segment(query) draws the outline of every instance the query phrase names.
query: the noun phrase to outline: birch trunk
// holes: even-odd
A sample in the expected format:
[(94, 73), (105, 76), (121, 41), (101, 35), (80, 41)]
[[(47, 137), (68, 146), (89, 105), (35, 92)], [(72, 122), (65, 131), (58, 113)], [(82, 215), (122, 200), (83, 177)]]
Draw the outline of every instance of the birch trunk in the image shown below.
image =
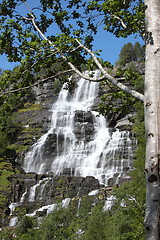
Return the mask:
[(145, 0), (146, 8), (146, 48), (145, 71), (145, 96), (144, 100), (145, 116), (146, 140), (146, 215), (145, 220), (146, 236), (146, 240), (160, 240), (160, 194), (159, 171), (160, 149), (160, 0)]

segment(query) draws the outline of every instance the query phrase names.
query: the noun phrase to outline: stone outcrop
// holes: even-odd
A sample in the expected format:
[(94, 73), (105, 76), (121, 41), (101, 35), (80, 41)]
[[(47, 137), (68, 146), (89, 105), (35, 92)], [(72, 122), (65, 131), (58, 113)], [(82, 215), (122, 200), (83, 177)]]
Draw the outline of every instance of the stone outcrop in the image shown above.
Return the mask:
[[(43, 206), (50, 204), (59, 203), (63, 200), (67, 198), (74, 200), (76, 200), (85, 196), (87, 197), (89, 193), (95, 190), (100, 189), (100, 185), (97, 179), (93, 177), (89, 176), (85, 178), (83, 177), (58, 176), (54, 176), (50, 174), (44, 174), (40, 175), (33, 173), (29, 173), (27, 174), (16, 174), (10, 178), (11, 183), (10, 200), (10, 205), (6, 208), (5, 213), (5, 218), (1, 218), (1, 227), (7, 226), (12, 218), (21, 214), (29, 214)], [(30, 190), (36, 186), (35, 190), (35, 194), (34, 199)], [(42, 213), (37, 212), (37, 218), (40, 214), (44, 215), (46, 213)]]
[[(68, 197), (72, 198), (76, 196), (84, 196), (86, 195), (93, 190), (101, 188), (99, 183), (98, 180), (91, 176), (85, 177), (87, 178), (82, 177), (78, 177), (66, 176), (63, 175), (59, 176), (54, 176), (50, 174), (43, 174), (39, 175), (34, 173), (29, 173), (27, 174), (17, 174), (15, 175), (10, 179), (12, 184), (11, 185), (11, 192), (10, 201), (13, 202), (19, 202), (22, 196), (27, 190), (29, 194), (29, 192), (31, 187), (38, 183), (40, 181), (44, 180), (43, 185), (45, 182), (45, 186), (42, 191), (41, 187), (39, 187), (39, 189), (37, 185), (36, 193), (34, 201), (39, 202), (43, 201), (44, 206), (49, 200), (49, 202), (53, 201), (55, 197), (59, 197), (63, 199)], [(28, 199), (28, 194), (26, 194), (26, 196), (23, 201), (26, 202), (30, 199)], [(40, 197), (40, 192), (42, 193), (41, 198)]]
[(135, 115), (136, 114), (129, 114), (127, 115), (123, 118), (117, 121), (117, 123), (115, 127), (116, 128), (120, 129), (122, 131), (126, 130), (130, 131), (132, 129), (133, 123), (131, 120), (132, 120)]

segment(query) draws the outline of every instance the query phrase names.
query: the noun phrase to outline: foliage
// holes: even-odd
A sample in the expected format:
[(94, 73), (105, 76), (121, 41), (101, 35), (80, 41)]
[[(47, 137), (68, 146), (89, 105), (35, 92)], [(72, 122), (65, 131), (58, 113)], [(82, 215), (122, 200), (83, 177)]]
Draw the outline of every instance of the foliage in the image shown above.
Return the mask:
[(0, 231), (0, 240), (13, 240), (14, 238), (14, 234), (11, 230), (7, 229), (4, 229)]
[(14, 141), (15, 141), (16, 136), (18, 133), (20, 129), (20, 124), (19, 124), (17, 116), (13, 110), (15, 106), (19, 105), (13, 102), (13, 100), (11, 103), (9, 98), (8, 101), (8, 102), (5, 102), (1, 105), (0, 110), (0, 134), (1, 138), (0, 147), (0, 155), (1, 157), (4, 156), (8, 157), (14, 155), (12, 150), (5, 148)]
[(70, 235), (71, 236), (74, 229), (72, 225), (72, 222), (74, 222), (73, 212), (68, 209), (64, 208), (60, 208), (58, 209), (53, 211), (53, 213), (49, 215), (45, 221), (43, 222), (42, 223), (39, 230), (38, 229), (38, 234), (39, 238), (37, 238), (41, 240), (64, 239), (70, 239)]
[(101, 203), (97, 205), (92, 209), (92, 213), (89, 217), (87, 222), (86, 227), (84, 234), (80, 239), (89, 240), (93, 240), (91, 239), (98, 240), (105, 240), (106, 238), (106, 230), (107, 224), (106, 226), (107, 217), (109, 217), (107, 213), (103, 211), (103, 206)]
[[(4, 151), (6, 152), (5, 147), (14, 142), (16, 138), (16, 137), (19, 132), (21, 128), (18, 117), (17, 111), (23, 104), (24, 100), (27, 95), (27, 92), (23, 91), (19, 93), (13, 93), (9, 95), (3, 95), (3, 93), (0, 97), (0, 135), (2, 140), (0, 143), (0, 154), (1, 156)], [(5, 92), (9, 87), (13, 86), (14, 90), (17, 86), (21, 86), (19, 82), (16, 82), (15, 73), (16, 71), (17, 73), (17, 68), (16, 68), (12, 71), (8, 70), (4, 71), (0, 77), (0, 88), (2, 92)]]
[(10, 177), (15, 173), (12, 167), (12, 164), (8, 162), (6, 162), (2, 159), (0, 159), (0, 207), (3, 207), (4, 208), (6, 202), (8, 202), (8, 196), (10, 193), (10, 183), (8, 179)]
[[(15, 141), (16, 137), (19, 132), (21, 128), (21, 126), (19, 122), (18, 116), (16, 112), (18, 108), (22, 105), (22, 98), (23, 92), (18, 94), (5, 95), (7, 96), (1, 95), (0, 98), (0, 184), (0, 204), (5, 210), (6, 202), (8, 202), (8, 197), (10, 194), (10, 184), (9, 177), (16, 173), (15, 172), (11, 163), (16, 157), (16, 153), (15, 149), (11, 148), (9, 145), (13, 143)], [(0, 87), (2, 91), (5, 91), (13, 82), (13, 76), (12, 71), (4, 71), (3, 72), (0, 77)]]
[(24, 216), (21, 218), (20, 224), (18, 228), (18, 230), (17, 234), (20, 236), (29, 232), (30, 234), (30, 230), (33, 229), (35, 229), (33, 228), (37, 225), (36, 224), (33, 218), (32, 217)]
[[(104, 115), (108, 116), (111, 112), (114, 116), (120, 116), (121, 118), (125, 116), (129, 113), (134, 110), (134, 105), (136, 102), (135, 98), (116, 87), (112, 85), (106, 80), (101, 85), (102, 90), (103, 88), (103, 93), (101, 97), (101, 101), (99, 105), (99, 112)], [(136, 90), (143, 93), (143, 76), (138, 71), (133, 68), (135, 67), (132, 67), (124, 70), (121, 68), (116, 69), (115, 77), (120, 77), (125, 78), (125, 83)]]

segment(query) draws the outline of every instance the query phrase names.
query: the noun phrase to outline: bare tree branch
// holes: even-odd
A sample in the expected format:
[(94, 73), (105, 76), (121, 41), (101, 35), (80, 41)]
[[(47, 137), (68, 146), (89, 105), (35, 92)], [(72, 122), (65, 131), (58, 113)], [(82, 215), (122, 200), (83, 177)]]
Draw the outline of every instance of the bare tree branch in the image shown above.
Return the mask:
[(113, 14), (112, 16), (120, 21), (123, 27), (126, 28), (127, 28), (127, 27), (124, 22), (121, 18)]

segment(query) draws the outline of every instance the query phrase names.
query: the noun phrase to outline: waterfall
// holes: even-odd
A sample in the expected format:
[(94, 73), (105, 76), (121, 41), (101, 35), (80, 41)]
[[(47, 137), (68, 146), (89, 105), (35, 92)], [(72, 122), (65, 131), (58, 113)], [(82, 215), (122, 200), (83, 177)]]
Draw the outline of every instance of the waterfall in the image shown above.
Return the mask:
[[(116, 183), (118, 183), (118, 178), (122, 176), (124, 172), (130, 170), (132, 167), (132, 160), (133, 156), (132, 147), (132, 142), (130, 138), (130, 133), (127, 131), (119, 131), (117, 128), (112, 131), (108, 128), (106, 120), (102, 115), (98, 116), (98, 112), (91, 110), (99, 90), (99, 84), (95, 82), (90, 82), (81, 78), (77, 83), (77, 87), (73, 93), (71, 93), (63, 86), (60, 92), (57, 100), (53, 105), (51, 109), (52, 117), (49, 131), (40, 138), (30, 149), (24, 158), (23, 167), (26, 172), (46, 173), (51, 172), (55, 175), (59, 175), (67, 173), (74, 176), (93, 176), (99, 180), (99, 182), (107, 185), (109, 180), (116, 176)], [(95, 75), (100, 75), (99, 71), (95, 71)]]
[(28, 200), (31, 202), (33, 202), (35, 200), (36, 194), (36, 189), (40, 186), (43, 181), (45, 183), (41, 186), (40, 191), (40, 197), (39, 197), (41, 200), (44, 188), (45, 184), (46, 186), (47, 181), (45, 181), (49, 179), (47, 178), (42, 180), (41, 180), (36, 184), (30, 188), (29, 196)]
[(35, 184), (31, 187), (27, 188), (26, 189), (24, 193), (22, 195), (20, 199), (20, 203), (27, 202), (25, 201), (31, 202), (38, 201), (36, 200), (41, 201), (43, 201), (45, 198), (45, 200), (50, 198), (50, 190), (51, 186), (52, 178), (46, 177), (48, 178), (42, 178), (44, 179), (40, 180)]
[(106, 211), (111, 209), (115, 203), (116, 198), (114, 197), (116, 196), (111, 195), (107, 197), (105, 201), (104, 208), (103, 206), (103, 211)]

